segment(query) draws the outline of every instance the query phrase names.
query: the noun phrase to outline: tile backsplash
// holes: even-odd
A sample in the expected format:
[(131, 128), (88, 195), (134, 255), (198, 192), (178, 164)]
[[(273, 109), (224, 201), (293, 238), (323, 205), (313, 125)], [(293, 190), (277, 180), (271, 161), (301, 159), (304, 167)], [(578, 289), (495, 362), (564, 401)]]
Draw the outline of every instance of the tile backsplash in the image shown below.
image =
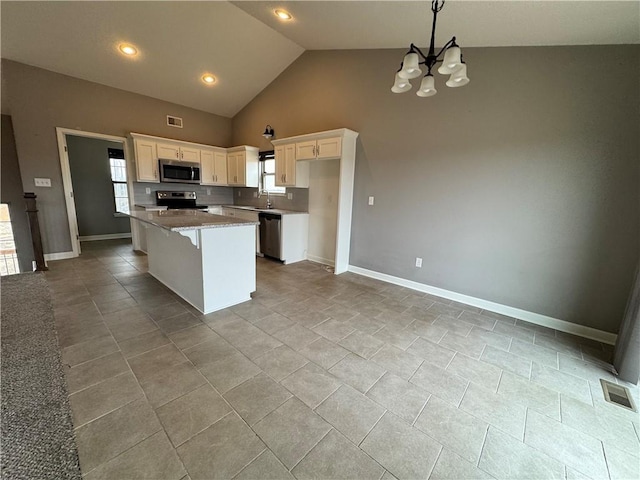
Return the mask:
[[(134, 204), (156, 204), (155, 192), (158, 190), (175, 191), (195, 191), (197, 195), (197, 203), (203, 205), (228, 205), (234, 203), (232, 187), (224, 187), (204, 186), (187, 184), (171, 183), (151, 183), (133, 182), (134, 194)], [(150, 194), (146, 194), (146, 188), (150, 188)]]
[[(271, 195), (270, 197), (273, 208), (288, 210), (308, 212), (309, 202), (309, 190), (306, 188), (295, 188), (287, 187), (286, 192), (293, 195), (290, 201), (287, 196), (279, 195)], [(243, 205), (261, 207), (266, 206), (267, 200), (266, 193), (259, 198), (256, 194), (255, 198), (253, 194), (258, 192), (257, 188), (234, 187), (233, 192), (233, 204), (238, 205)]]
[[(195, 191), (197, 195), (197, 203), (203, 205), (232, 205), (265, 206), (267, 201), (267, 195), (253, 196), (258, 193), (258, 188), (232, 187), (219, 187), (172, 183), (153, 183), (133, 182), (134, 196), (134, 204), (147, 205), (156, 203), (155, 194), (156, 190), (181, 191)], [(293, 194), (290, 201), (287, 196), (277, 195), (270, 195), (272, 206), (279, 209), (308, 212), (309, 194), (307, 188), (291, 188), (287, 187), (287, 194)], [(150, 188), (150, 194), (146, 193), (146, 188)]]

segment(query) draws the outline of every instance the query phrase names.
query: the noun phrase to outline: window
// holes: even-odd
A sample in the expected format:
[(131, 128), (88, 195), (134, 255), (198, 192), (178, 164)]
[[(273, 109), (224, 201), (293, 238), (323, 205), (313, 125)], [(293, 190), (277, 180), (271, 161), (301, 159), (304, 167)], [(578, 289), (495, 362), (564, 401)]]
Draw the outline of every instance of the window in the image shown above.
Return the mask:
[(0, 204), (0, 275), (7, 275), (20, 273), (17, 255), (14, 240), (8, 204)]
[(264, 152), (260, 152), (259, 156), (260, 174), (260, 192), (267, 192), (275, 194), (280, 194), (284, 195), (286, 192), (286, 188), (284, 187), (275, 186), (275, 158), (274, 151), (266, 151)]
[(129, 213), (129, 203), (127, 185), (126, 161), (124, 158), (124, 153), (122, 150), (114, 149), (108, 149), (109, 159), (110, 164), (111, 178), (113, 186), (115, 206), (116, 213)]

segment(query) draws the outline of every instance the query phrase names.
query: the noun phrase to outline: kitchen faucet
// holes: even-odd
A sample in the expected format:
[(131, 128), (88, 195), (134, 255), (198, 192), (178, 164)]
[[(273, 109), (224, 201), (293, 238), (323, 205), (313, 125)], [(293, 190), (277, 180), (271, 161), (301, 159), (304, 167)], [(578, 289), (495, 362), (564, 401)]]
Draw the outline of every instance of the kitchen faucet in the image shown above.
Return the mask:
[(267, 202), (266, 207), (267, 209), (271, 209), (272, 208), (272, 204), (270, 198), (270, 192), (267, 190), (262, 190), (264, 191), (260, 192), (259, 197), (266, 193), (267, 197)]

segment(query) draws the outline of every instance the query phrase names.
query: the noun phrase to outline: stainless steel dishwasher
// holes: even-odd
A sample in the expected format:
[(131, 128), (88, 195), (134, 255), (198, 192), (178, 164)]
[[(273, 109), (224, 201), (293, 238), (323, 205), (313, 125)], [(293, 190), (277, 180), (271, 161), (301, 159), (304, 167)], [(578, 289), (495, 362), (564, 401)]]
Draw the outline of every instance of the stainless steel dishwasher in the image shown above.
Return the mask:
[(260, 249), (262, 254), (280, 260), (281, 258), (281, 215), (272, 213), (267, 213), (261, 212), (259, 215), (259, 220), (260, 224), (259, 228), (260, 236)]

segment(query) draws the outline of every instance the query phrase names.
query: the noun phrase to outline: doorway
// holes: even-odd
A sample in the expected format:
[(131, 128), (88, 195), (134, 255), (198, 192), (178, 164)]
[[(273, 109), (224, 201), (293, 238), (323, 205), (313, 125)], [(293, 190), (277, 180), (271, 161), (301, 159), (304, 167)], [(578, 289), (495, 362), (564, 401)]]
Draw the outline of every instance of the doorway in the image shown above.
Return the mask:
[(126, 238), (131, 238), (131, 223), (127, 214), (133, 194), (129, 171), (130, 163), (126, 160), (131, 157), (127, 138), (61, 128), (57, 128), (57, 135), (71, 240), (74, 257), (81, 253), (81, 241), (87, 241)]

